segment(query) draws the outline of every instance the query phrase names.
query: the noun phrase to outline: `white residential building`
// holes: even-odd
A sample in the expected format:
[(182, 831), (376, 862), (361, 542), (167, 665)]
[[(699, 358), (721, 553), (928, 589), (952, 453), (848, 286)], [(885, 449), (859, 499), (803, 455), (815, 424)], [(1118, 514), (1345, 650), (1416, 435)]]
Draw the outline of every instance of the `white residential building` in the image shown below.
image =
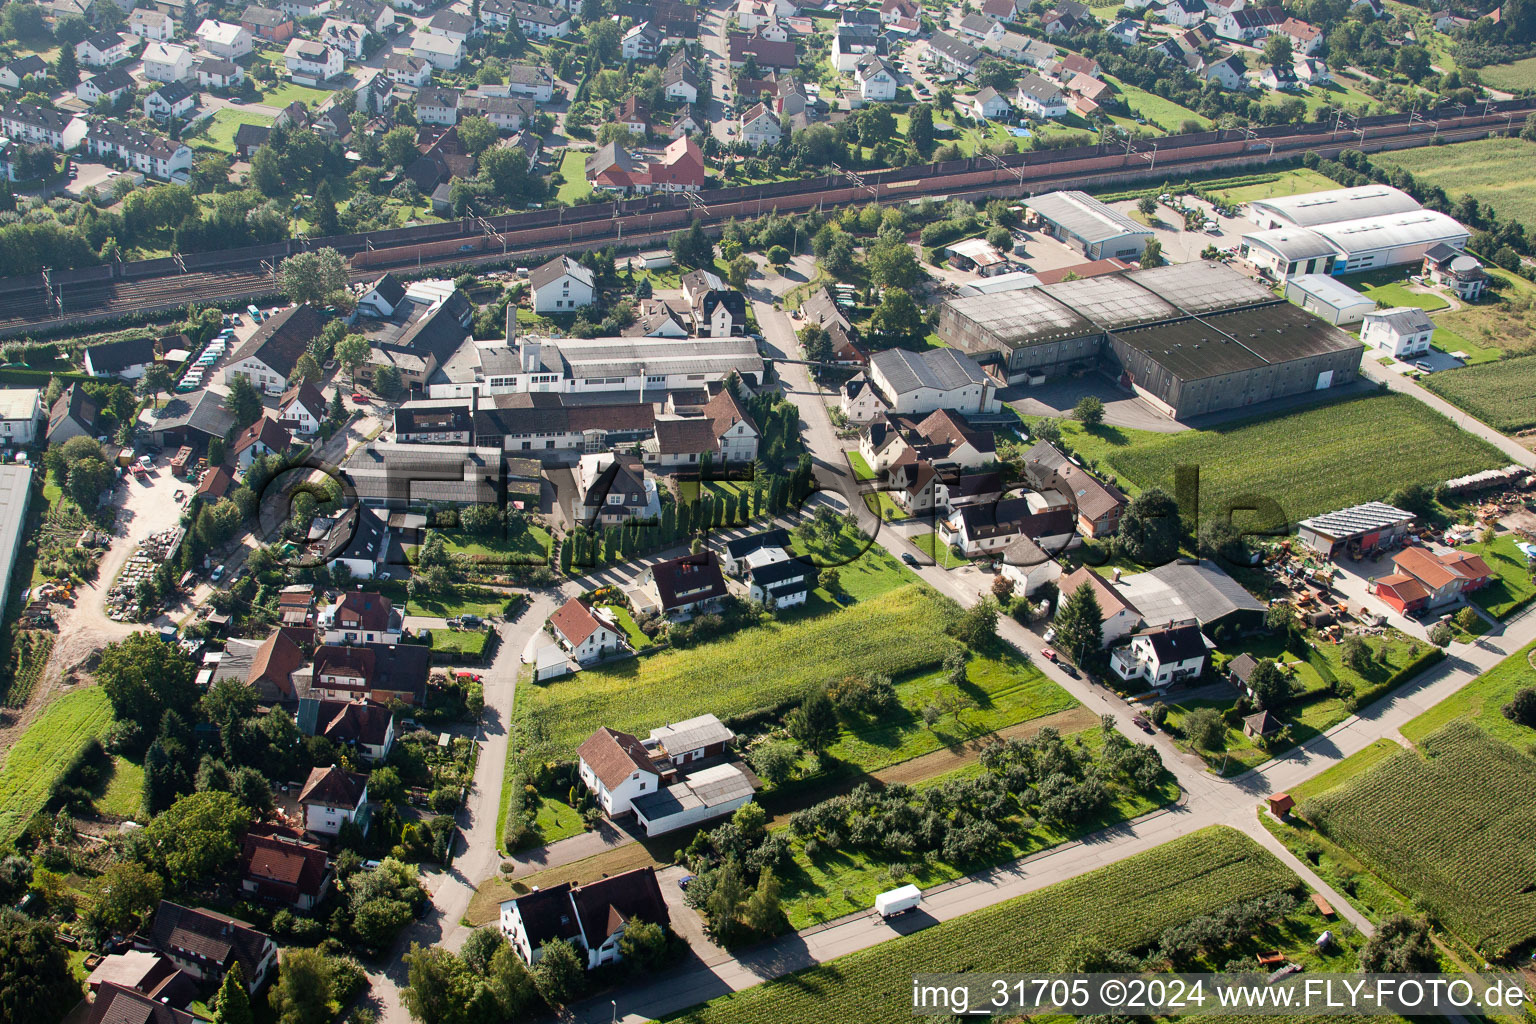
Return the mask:
[(127, 26), (129, 32), (143, 39), (150, 41), (166, 42), (174, 38), (176, 27), (174, 20), (165, 13), (149, 8), (135, 9), (130, 15)]
[(898, 87), (895, 71), (884, 59), (877, 56), (866, 56), (859, 61), (854, 70), (854, 78), (859, 87), (861, 99), (867, 102), (887, 102), (895, 99)]
[(1191, 622), (1141, 632), (1133, 635), (1129, 644), (1111, 651), (1110, 665), (1117, 675), (1126, 681), (1141, 679), (1160, 691), (1182, 680), (1197, 678), (1203, 671), (1208, 657), (1208, 650), (1198, 625)]
[(76, 44), (76, 58), (79, 63), (88, 67), (108, 67), (128, 58), (132, 47), (137, 41), (137, 37), (113, 32), (108, 32), (83, 40)]
[(85, 136), (86, 150), (95, 156), (119, 160), (147, 175), (166, 181), (183, 180), (190, 172), (192, 164), (192, 153), (189, 147), (159, 134), (130, 127), (118, 121), (106, 119), (91, 124)]
[(529, 278), (533, 299), (533, 308), (536, 313), (570, 312), (591, 304), (594, 296), (594, 279), (591, 271), (569, 256), (560, 256), (533, 270)]
[(1429, 351), (1434, 330), (1434, 325), (1427, 313), (1419, 307), (1393, 307), (1367, 313), (1363, 317), (1360, 337), (1362, 342), (1400, 359), (1421, 355)]
[(426, 60), (439, 70), (450, 71), (457, 69), (464, 59), (465, 50), (463, 42), (444, 35), (425, 31), (416, 32), (412, 40), (411, 51), (413, 55)]
[(37, 438), (40, 426), (45, 422), (41, 389), (8, 388), (0, 390), (0, 441), (8, 445), (21, 446), (29, 445)]
[(146, 46), (142, 56), (142, 69), (146, 78), (153, 81), (165, 82), (184, 81), (193, 75), (194, 60), (191, 51), (185, 47), (171, 43), (153, 42)]
[(766, 105), (759, 103), (742, 115), (740, 123), (740, 137), (742, 142), (757, 149), (779, 145), (782, 135), (782, 129), (778, 119)]
[(296, 37), (288, 42), (284, 55), (285, 64), (290, 76), (295, 82), (316, 85), (341, 75), (345, 67), (345, 56), (340, 50), (325, 44)]
[(253, 35), (240, 25), (209, 19), (203, 21), (197, 30), (196, 37), (203, 50), (215, 56), (230, 60), (234, 60), (251, 53), (253, 46)]

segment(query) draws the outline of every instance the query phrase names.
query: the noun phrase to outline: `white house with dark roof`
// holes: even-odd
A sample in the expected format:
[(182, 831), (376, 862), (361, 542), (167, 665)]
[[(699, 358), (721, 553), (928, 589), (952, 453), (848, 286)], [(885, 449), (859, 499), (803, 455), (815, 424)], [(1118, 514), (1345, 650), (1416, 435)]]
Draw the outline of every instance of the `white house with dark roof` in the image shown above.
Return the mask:
[(301, 83), (317, 85), (340, 75), (345, 69), (345, 56), (341, 50), (320, 42), (295, 37), (289, 41), (284, 52), (284, 62), (291, 79)]
[(75, 88), (75, 94), (80, 100), (93, 106), (103, 100), (114, 102), (123, 94), (135, 88), (136, 83), (126, 70), (120, 67), (114, 67), (99, 72), (81, 80)]
[(894, 69), (885, 59), (875, 55), (868, 55), (859, 59), (854, 69), (854, 78), (859, 87), (861, 99), (867, 102), (885, 102), (895, 99), (898, 87), (898, 83)]
[(367, 794), (368, 779), (366, 775), (350, 772), (333, 765), (313, 768), (298, 796), (298, 802), (304, 811), (305, 831), (336, 836), (346, 824), (367, 820), (363, 813), (368, 801)]
[(1435, 326), (1425, 310), (1415, 307), (1395, 307), (1369, 312), (1364, 315), (1360, 333), (1361, 341), (1396, 358), (1404, 359), (1425, 354), (1429, 351)]
[(534, 311), (540, 313), (570, 312), (591, 304), (594, 296), (594, 279), (591, 271), (570, 256), (559, 256), (534, 269), (529, 276)]
[(289, 306), (268, 318), (261, 326), (232, 356), (224, 371), (224, 382), (231, 383), (236, 377), (245, 377), (259, 390), (271, 395), (283, 395), (300, 357), (307, 353), (309, 344), (319, 333), (323, 324), (319, 313), (307, 305)]
[(393, 51), (385, 60), (382, 66), (384, 72), (391, 82), (418, 88), (430, 81), (433, 64), (425, 58), (400, 51)]
[(638, 921), (668, 927), (669, 913), (653, 868), (648, 866), (576, 886), (563, 882), (500, 903), (500, 931), (525, 962), (535, 965), (542, 955), (544, 946), (551, 941), (567, 941), (586, 954), (587, 970), (622, 960), (620, 941), (631, 922)]
[(0, 66), (0, 87), (16, 90), (21, 90), (33, 82), (45, 81), (49, 70), (48, 66), (37, 54), (31, 54), (24, 57), (18, 58)]
[(146, 116), (159, 120), (168, 120), (188, 117), (196, 110), (198, 103), (198, 93), (184, 82), (179, 81), (165, 84), (145, 97), (143, 107)]
[(80, 41), (75, 46), (77, 62), (89, 67), (108, 67), (130, 57), (133, 45), (137, 42), (137, 37), (112, 31), (99, 34)]
[(1143, 631), (1133, 635), (1128, 644), (1114, 649), (1110, 657), (1110, 668), (1122, 679), (1128, 681), (1141, 679), (1153, 688), (1160, 691), (1180, 682), (1197, 679), (1205, 669), (1209, 656), (1207, 645), (1198, 625), (1191, 621)]

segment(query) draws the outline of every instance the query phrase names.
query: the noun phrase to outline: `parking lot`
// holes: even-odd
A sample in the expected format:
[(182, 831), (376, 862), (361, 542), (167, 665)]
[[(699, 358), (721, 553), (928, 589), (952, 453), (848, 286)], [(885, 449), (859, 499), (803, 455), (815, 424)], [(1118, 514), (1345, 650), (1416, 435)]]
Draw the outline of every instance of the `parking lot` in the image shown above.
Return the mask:
[[(1200, 259), (1202, 250), (1213, 245), (1220, 249), (1230, 249), (1240, 245), (1242, 233), (1253, 229), (1254, 225), (1242, 216), (1228, 217), (1220, 214), (1208, 203), (1190, 196), (1176, 197), (1175, 201), (1201, 211), (1205, 222), (1214, 221), (1218, 227), (1214, 230), (1185, 230), (1183, 216), (1178, 212), (1161, 202), (1152, 218), (1151, 228), (1162, 245), (1163, 253), (1169, 262), (1188, 262)], [(1116, 211), (1136, 219), (1138, 200), (1129, 200), (1111, 204)]]

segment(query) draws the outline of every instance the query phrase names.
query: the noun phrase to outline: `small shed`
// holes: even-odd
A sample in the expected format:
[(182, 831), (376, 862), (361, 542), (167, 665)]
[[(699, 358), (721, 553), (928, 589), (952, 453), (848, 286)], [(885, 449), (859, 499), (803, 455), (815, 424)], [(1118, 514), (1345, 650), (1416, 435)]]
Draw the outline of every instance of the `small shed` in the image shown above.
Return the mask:
[(1284, 819), (1295, 804), (1294, 799), (1287, 793), (1282, 792), (1269, 796), (1269, 807), (1272, 814), (1279, 818)]
[(1268, 736), (1279, 731), (1282, 727), (1282, 723), (1266, 710), (1244, 717), (1244, 734), (1251, 738)]
[(638, 254), (638, 258), (643, 268), (648, 270), (663, 269), (673, 266), (673, 256), (669, 249), (653, 249), (642, 251)]

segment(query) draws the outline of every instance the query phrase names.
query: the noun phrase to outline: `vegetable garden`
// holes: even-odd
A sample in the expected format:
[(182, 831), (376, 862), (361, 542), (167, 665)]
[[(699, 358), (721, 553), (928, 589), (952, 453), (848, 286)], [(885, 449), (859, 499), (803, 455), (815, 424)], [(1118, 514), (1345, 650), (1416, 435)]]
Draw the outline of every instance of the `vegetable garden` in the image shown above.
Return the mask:
[(1304, 804), (1300, 813), (1330, 839), (1345, 846), (1385, 880), (1411, 894), (1440, 921), (1474, 945), (1486, 957), (1500, 957), (1536, 937), (1536, 894), (1530, 886), (1536, 875), (1536, 848), (1530, 840), (1530, 809), (1536, 805), (1536, 763), (1512, 747), (1493, 738), (1468, 722), (1455, 722), (1419, 741), (1419, 750), (1397, 754), (1365, 774)]

